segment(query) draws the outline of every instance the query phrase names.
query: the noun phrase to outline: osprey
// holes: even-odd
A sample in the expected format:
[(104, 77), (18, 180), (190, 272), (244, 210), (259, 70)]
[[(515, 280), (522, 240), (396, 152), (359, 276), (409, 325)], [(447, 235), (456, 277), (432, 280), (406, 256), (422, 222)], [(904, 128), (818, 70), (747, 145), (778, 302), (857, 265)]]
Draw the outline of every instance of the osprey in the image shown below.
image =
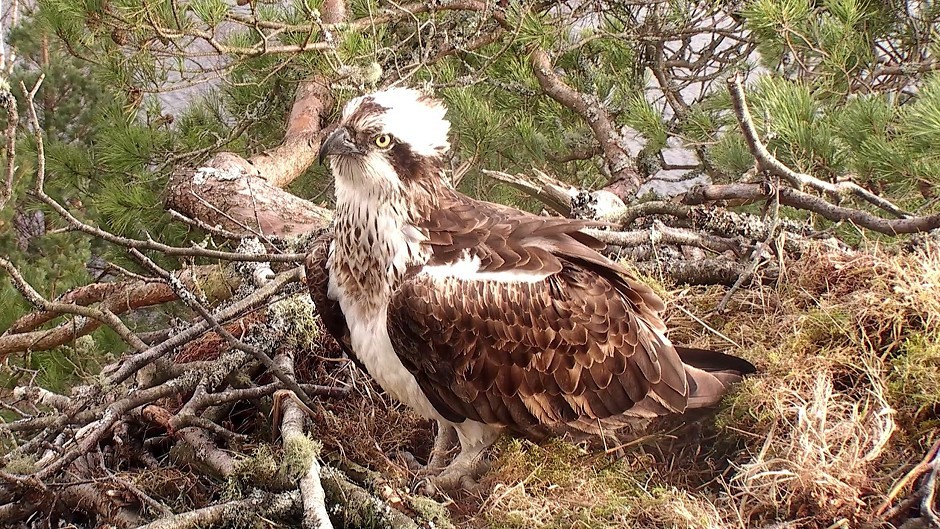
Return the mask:
[(361, 363), (388, 394), (440, 425), (430, 468), (445, 449), (447, 434), (455, 429), (462, 450), (433, 481), (441, 488), (455, 488), (473, 473), (483, 451), (504, 431), (535, 440), (570, 432), (602, 436), (635, 421), (715, 405), (731, 384), (755, 369), (750, 363), (729, 355), (674, 346), (665, 335), (662, 300), (626, 269), (597, 252), (605, 246), (580, 230), (594, 222), (538, 216), (501, 205), (475, 200), (454, 190), (444, 172), (449, 128), (442, 102), (410, 89), (393, 88), (350, 100), (336, 129), (321, 144), (319, 158), (328, 158), (335, 181), (336, 203), (333, 230), (318, 239), (306, 262), (308, 287), (329, 332)]

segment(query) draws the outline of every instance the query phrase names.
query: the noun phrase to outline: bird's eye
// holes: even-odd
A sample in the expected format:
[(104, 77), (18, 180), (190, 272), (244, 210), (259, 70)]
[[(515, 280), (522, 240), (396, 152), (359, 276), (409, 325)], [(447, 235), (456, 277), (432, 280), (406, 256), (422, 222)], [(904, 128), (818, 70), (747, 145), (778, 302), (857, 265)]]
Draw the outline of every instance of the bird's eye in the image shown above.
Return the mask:
[(388, 147), (391, 145), (392, 139), (389, 134), (380, 134), (374, 138), (375, 145), (378, 147), (383, 149)]

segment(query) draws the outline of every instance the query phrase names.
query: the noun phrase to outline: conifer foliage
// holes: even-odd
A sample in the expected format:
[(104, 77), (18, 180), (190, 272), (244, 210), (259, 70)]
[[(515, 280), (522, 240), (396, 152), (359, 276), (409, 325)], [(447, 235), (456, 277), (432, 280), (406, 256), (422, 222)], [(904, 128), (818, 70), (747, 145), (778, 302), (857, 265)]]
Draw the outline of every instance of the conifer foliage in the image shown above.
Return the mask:
[[(320, 527), (514, 526), (513, 516), (499, 517), (484, 508), (515, 496), (491, 486), (446, 504), (411, 492), (420, 477), (402, 461), (426, 456), (432, 427), (390, 403), (326, 336), (302, 287), (302, 263), (311, 240), (330, 224), (332, 193), (329, 173), (314, 163), (324, 128), (351, 97), (395, 84), (417, 87), (444, 99), (452, 125), (450, 175), (467, 194), (539, 212), (607, 221), (611, 229), (594, 231), (620, 259), (666, 288), (692, 284), (724, 288), (705, 326), (719, 326), (726, 310), (748, 308), (734, 299), (793, 281), (788, 265), (821, 252), (842, 264), (883, 244), (909, 263), (913, 254), (935, 263), (940, 214), (940, 119), (939, 4), (872, 0), (615, 1), (493, 0), (38, 0), (5, 6), (0, 68), (0, 128), (4, 133), (0, 181), (0, 525), (14, 527)], [(712, 526), (747, 527), (798, 518), (812, 524), (936, 522), (940, 507), (933, 501), (940, 461), (932, 435), (912, 426), (903, 433), (910, 446), (891, 457), (924, 458), (902, 481), (854, 486), (860, 496), (814, 506), (767, 508), (774, 502), (699, 505)], [(885, 374), (885, 404), (898, 383), (908, 389), (897, 405), (919, 425), (936, 419), (936, 405), (921, 402), (936, 379), (937, 321), (919, 314), (903, 320), (917, 332), (916, 355), (906, 356), (906, 338), (863, 340)], [(702, 486), (729, 469), (766, 469), (741, 460), (760, 448), (747, 433), (723, 427), (717, 463), (702, 455)], [(563, 485), (608, 495), (630, 475), (632, 486), (655, 480), (621, 462)], [(816, 393), (851, 398), (852, 380), (875, 380), (869, 365), (813, 387)], [(649, 496), (687, 501), (691, 495), (657, 473), (670, 492)], [(695, 520), (658, 518), (643, 525), (700, 527)], [(517, 483), (556, 483), (537, 466)], [(733, 498), (748, 497), (733, 478), (722, 482)], [(521, 457), (519, 443), (504, 448), (499, 462)], [(787, 422), (754, 416), (740, 424), (759, 426)], [(887, 446), (894, 422), (879, 431), (877, 449)], [(568, 514), (542, 519), (542, 525), (574, 523)], [(779, 357), (749, 359), (779, 368)], [(618, 513), (649, 509), (617, 503)], [(604, 525), (607, 515), (577, 523)]]

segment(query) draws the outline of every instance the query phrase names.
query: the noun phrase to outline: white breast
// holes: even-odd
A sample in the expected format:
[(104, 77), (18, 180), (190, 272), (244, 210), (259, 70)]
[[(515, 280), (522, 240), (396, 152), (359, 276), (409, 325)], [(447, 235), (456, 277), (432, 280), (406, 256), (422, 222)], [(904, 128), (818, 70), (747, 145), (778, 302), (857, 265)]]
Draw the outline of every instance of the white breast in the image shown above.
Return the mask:
[(412, 408), (421, 415), (429, 419), (441, 420), (442, 418), (433, 407), (419, 386), (414, 376), (404, 367), (394, 350), (387, 330), (387, 316), (384, 310), (379, 314), (372, 315), (358, 314), (356, 308), (342, 306), (350, 331), (353, 351), (366, 367), (369, 373), (387, 393), (397, 400)]

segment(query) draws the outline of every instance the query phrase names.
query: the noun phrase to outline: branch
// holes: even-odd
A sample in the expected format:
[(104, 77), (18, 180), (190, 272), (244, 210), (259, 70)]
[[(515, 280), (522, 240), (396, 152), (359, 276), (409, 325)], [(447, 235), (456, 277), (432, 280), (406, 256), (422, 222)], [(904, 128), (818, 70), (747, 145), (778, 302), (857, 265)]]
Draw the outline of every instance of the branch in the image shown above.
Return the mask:
[[(13, 264), (5, 258), (0, 257), (0, 265), (9, 275), (14, 285), (21, 294), (32, 304), (43, 311), (72, 314), (93, 319), (112, 328), (122, 339), (138, 351), (147, 350), (147, 345), (128, 328), (114, 313), (107, 309), (96, 309), (67, 303), (51, 302), (42, 297), (32, 286), (28, 284)], [(6, 356), (2, 354), (1, 359)]]
[[(829, 220), (836, 222), (848, 221), (860, 226), (882, 234), (891, 235), (918, 233), (940, 228), (940, 214), (900, 219), (885, 219), (864, 211), (835, 205), (821, 198), (787, 187), (779, 188), (780, 204), (816, 213)], [(750, 202), (762, 201), (771, 198), (762, 184), (744, 184), (712, 185), (698, 186), (689, 191), (684, 197), (682, 203), (692, 205), (721, 200), (742, 200)]]
[(230, 526), (245, 517), (246, 513), (253, 513), (263, 518), (268, 517), (279, 519), (286, 519), (298, 511), (300, 507), (300, 494), (297, 490), (276, 494), (267, 493), (257, 490), (249, 498), (221, 503), (160, 519), (138, 528), (141, 529), (193, 529), (215, 525)]
[(5, 154), (7, 158), (7, 164), (4, 179), (3, 186), (0, 190), (0, 209), (4, 208), (7, 202), (12, 196), (13, 180), (15, 172), (16, 154), (15, 150), (16, 142), (16, 131), (19, 121), (19, 115), (17, 109), (16, 99), (10, 91), (9, 87), (1, 92), (0, 96), (7, 111), (7, 116), (8, 124), (5, 132), (6, 140), (6, 149)]
[(746, 268), (738, 262), (719, 258), (690, 261), (670, 259), (662, 260), (655, 260), (636, 263), (631, 265), (641, 273), (652, 276), (666, 275), (677, 283), (695, 285), (721, 285), (732, 286), (744, 272)]
[(139, 252), (131, 248), (130, 254), (143, 265), (162, 278), (170, 285), (182, 301), (197, 313), (204, 320), (209, 323), (210, 327), (235, 349), (248, 353), (258, 360), (279, 380), (288, 388), (292, 390), (303, 403), (309, 407), (313, 407), (312, 401), (303, 389), (292, 379), (283, 372), (263, 350), (243, 342), (234, 336), (220, 324), (192, 293), (187, 290), (173, 275)]
[(692, 246), (712, 251), (717, 253), (732, 252), (737, 256), (743, 255), (745, 248), (744, 241), (701, 233), (679, 228), (669, 227), (658, 221), (651, 229), (625, 232), (621, 231), (608, 231), (593, 229), (583, 229), (582, 231), (605, 243), (619, 246), (632, 247), (648, 244), (671, 244), (685, 246)]
[(785, 165), (770, 152), (760, 139), (757, 132), (751, 115), (746, 103), (740, 76), (735, 75), (728, 79), (728, 86), (734, 111), (749, 149), (757, 161), (758, 167), (761, 171), (766, 171), (784, 179), (798, 190), (808, 187), (837, 196), (853, 195), (902, 219), (912, 217), (912, 214), (901, 209), (887, 200), (874, 194), (851, 181), (843, 181), (835, 184), (823, 181), (807, 174), (794, 171)]
[[(313, 451), (308, 454), (309, 460), (305, 464), (306, 469), (300, 479), (299, 484), (303, 506), (303, 514), (302, 525), (303, 529), (333, 529), (325, 504), (325, 495), (320, 476), (320, 465), (318, 458), (319, 454)], [(312, 446), (314, 442), (304, 433), (306, 416), (304, 411), (295, 399), (296, 394), (284, 400), (284, 411), (281, 426), (284, 447), (286, 452), (290, 452), (292, 447)], [(293, 356), (285, 351), (277, 356), (276, 363), (290, 378), (294, 379)]]
[(255, 254), (249, 255), (211, 250), (193, 246), (189, 248), (172, 247), (149, 239), (145, 241), (121, 237), (80, 221), (64, 207), (45, 192), (45, 159), (43, 133), (34, 105), (35, 96), (44, 79), (44, 75), (41, 75), (32, 89), (28, 91), (21, 81), (20, 87), (27, 96), (26, 106), (36, 143), (37, 155), (36, 179), (33, 191), (34, 195), (60, 215), (73, 229), (126, 248), (158, 251), (166, 255), (210, 258), (228, 260), (243, 261), (298, 262), (305, 258), (305, 254)]
[(532, 68), (539, 85), (549, 97), (580, 115), (591, 129), (603, 152), (613, 180), (625, 181), (628, 195), (634, 195), (642, 183), (641, 176), (633, 169), (633, 160), (621, 145), (622, 139), (616, 126), (599, 100), (594, 96), (580, 93), (567, 84), (553, 69), (549, 56), (542, 49), (536, 49), (531, 52)]
[[(110, 312), (116, 315), (135, 310), (174, 301), (179, 298), (165, 283), (141, 280), (110, 283), (95, 283), (72, 290), (58, 298), (55, 302), (72, 306), (85, 306), (99, 302), (97, 310)], [(0, 336), (0, 358), (14, 352), (47, 350), (70, 342), (99, 328), (102, 322), (93, 318), (67, 321), (52, 329), (35, 331), (40, 326), (62, 315), (62, 311), (44, 311), (27, 314), (14, 322), (4, 335)], [(189, 288), (197, 289), (211, 299), (219, 299), (230, 297), (240, 284), (241, 278), (228, 267), (206, 266), (191, 267), (175, 272), (179, 280)]]
[(197, 220), (241, 235), (286, 236), (306, 233), (326, 226), (332, 217), (332, 213), (281, 189), (306, 171), (316, 159), (320, 141), (323, 135), (320, 124), (334, 104), (326, 80), (318, 77), (299, 84), (290, 114), (284, 139), (280, 145), (247, 159), (237, 154), (226, 152), (217, 153), (203, 167), (183, 169), (171, 176), (164, 195), (164, 206)]
[[(175, 348), (188, 342), (208, 331), (213, 326), (207, 321), (203, 320), (192, 324), (189, 328), (174, 335), (170, 338), (135, 355), (124, 358), (119, 367), (107, 375), (106, 384), (111, 385), (119, 384), (135, 373), (144, 366), (156, 360)], [(301, 280), (303, 276), (303, 267), (298, 267), (282, 273), (247, 297), (221, 309), (212, 316), (217, 322), (225, 322), (244, 312), (266, 304), (271, 296), (282, 290), (286, 285)]]
[(577, 190), (573, 187), (552, 178), (540, 171), (535, 171), (535, 179), (519, 173), (511, 175), (502, 171), (482, 170), (485, 175), (510, 185), (540, 200), (546, 205), (557, 212), (565, 216), (569, 216), (571, 212), (571, 204), (573, 197), (577, 195)]

